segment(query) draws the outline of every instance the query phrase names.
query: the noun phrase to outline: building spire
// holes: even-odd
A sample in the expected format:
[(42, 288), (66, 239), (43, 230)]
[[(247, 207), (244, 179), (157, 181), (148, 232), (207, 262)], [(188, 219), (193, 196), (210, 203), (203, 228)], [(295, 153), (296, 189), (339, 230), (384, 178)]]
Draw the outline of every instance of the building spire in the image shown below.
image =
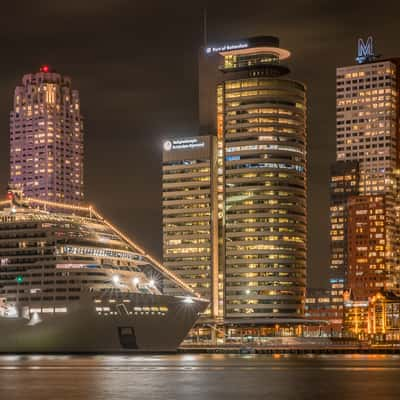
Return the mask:
[(203, 46), (206, 47), (208, 42), (207, 22), (207, 9), (205, 6), (203, 9)]

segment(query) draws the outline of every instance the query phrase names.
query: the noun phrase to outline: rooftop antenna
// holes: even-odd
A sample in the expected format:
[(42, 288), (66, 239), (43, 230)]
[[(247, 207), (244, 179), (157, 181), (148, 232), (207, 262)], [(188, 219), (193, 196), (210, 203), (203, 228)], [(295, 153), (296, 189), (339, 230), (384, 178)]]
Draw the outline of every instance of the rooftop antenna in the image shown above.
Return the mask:
[(207, 31), (207, 9), (205, 6), (203, 9), (203, 42), (204, 47), (206, 47), (208, 42)]

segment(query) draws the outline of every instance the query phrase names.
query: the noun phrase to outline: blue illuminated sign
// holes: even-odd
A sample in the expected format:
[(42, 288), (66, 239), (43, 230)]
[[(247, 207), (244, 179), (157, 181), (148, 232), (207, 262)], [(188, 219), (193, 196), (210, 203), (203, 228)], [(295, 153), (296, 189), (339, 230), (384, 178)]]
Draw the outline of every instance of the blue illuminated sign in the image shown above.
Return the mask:
[(366, 42), (361, 38), (358, 39), (358, 51), (356, 61), (361, 64), (365, 62), (374, 60), (376, 57), (374, 51), (374, 46), (373, 39), (370, 35), (370, 37), (368, 37)]

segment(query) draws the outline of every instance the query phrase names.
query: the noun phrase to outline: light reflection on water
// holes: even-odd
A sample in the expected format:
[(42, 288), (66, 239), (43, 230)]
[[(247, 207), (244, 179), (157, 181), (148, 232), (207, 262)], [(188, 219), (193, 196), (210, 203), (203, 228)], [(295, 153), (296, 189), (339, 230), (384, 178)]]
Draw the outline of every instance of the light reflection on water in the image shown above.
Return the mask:
[(314, 399), (332, 400), (341, 399), (383, 400), (400, 398), (400, 356), (382, 355), (282, 355), (278, 356), (262, 355), (186, 355), (135, 356), (0, 356), (0, 399), (25, 400), (90, 400), (105, 399), (109, 400), (142, 399), (228, 400), (243, 399), (291, 400)]

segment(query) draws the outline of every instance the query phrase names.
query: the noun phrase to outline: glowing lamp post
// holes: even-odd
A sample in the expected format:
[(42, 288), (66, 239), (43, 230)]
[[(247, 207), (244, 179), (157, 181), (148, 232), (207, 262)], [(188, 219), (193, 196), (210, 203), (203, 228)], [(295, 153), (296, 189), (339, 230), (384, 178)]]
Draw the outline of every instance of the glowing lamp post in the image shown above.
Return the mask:
[[(20, 284), (22, 284), (24, 279), (23, 276), (19, 275), (16, 277), (17, 287), (17, 297), (16, 301), (18, 307), (19, 304), (19, 288)], [(17, 306), (17, 311), (19, 317), (19, 310)]]

